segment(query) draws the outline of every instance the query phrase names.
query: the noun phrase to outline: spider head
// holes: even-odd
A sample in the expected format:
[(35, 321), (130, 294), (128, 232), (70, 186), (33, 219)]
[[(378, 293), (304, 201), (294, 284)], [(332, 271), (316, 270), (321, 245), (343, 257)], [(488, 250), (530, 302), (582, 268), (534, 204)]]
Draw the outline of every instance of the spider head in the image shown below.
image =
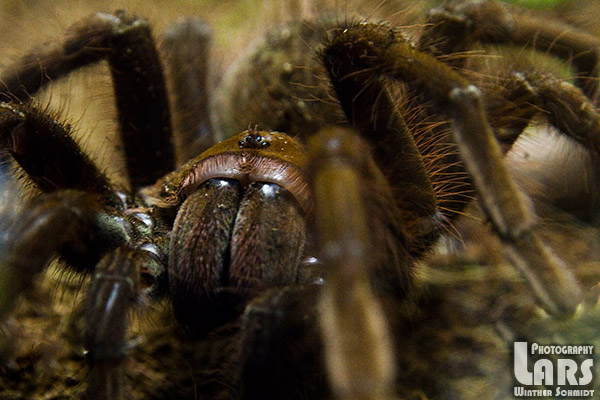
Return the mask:
[(312, 209), (310, 193), (303, 171), (305, 156), (301, 146), (287, 135), (277, 132), (261, 132), (249, 129), (210, 149), (186, 164), (179, 170), (166, 177), (162, 184), (164, 193), (176, 193), (175, 199), (178, 209), (171, 235), (168, 266), (170, 287), (175, 313), (179, 321), (193, 330), (204, 331), (234, 319), (250, 300), (266, 289), (294, 284), (302, 281), (301, 261), (305, 239), (305, 217)]

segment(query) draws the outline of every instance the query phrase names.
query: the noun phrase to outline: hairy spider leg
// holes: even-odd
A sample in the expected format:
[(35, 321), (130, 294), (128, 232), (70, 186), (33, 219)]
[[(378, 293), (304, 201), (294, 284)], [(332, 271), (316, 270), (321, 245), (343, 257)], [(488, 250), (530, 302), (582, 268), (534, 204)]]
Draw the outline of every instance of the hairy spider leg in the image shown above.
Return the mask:
[(523, 108), (535, 110), (542, 113), (550, 124), (554, 126), (561, 132), (596, 153), (600, 155), (600, 116), (593, 100), (589, 99), (579, 88), (569, 83), (561, 81), (548, 74), (524, 74), (516, 73), (512, 78), (530, 92), (533, 98), (529, 101), (518, 104)]
[[(419, 256), (439, 235), (442, 220), (430, 178), (419, 150), (410, 131), (392, 99), (382, 75), (374, 73), (373, 69), (365, 69), (362, 64), (355, 64), (349, 54), (339, 55), (337, 51), (343, 52), (344, 47), (349, 45), (332, 41), (326, 44), (320, 55), (342, 108), (349, 122), (368, 142), (372, 149), (375, 159), (388, 182), (392, 182), (396, 206), (403, 214), (404, 226), (413, 235), (402, 240), (408, 240), (407, 246), (412, 256)], [(398, 265), (398, 260), (391, 260), (387, 265)]]
[[(370, 210), (366, 204), (374, 201), (371, 188), (379, 183), (388, 191), (388, 207), (393, 208), (394, 198), (374, 162), (363, 140), (349, 128), (325, 128), (308, 143), (310, 172), (315, 201), (315, 221), (321, 258), (326, 270), (325, 283), (319, 301), (320, 321), (324, 350), (325, 362), (332, 391), (337, 399), (392, 399), (397, 371), (390, 328), (381, 303), (382, 293), (371, 283), (373, 276), (378, 270), (376, 254), (383, 245), (372, 240), (378, 240), (372, 229), (383, 231), (388, 221), (380, 219), (378, 215), (368, 214)], [(409, 279), (410, 257), (404, 253), (403, 279)]]
[[(512, 131), (511, 143), (519, 137), (525, 127), (529, 125), (535, 116), (542, 116), (546, 122), (556, 128), (558, 134), (562, 134), (579, 143), (597, 157), (600, 153), (600, 115), (592, 100), (585, 96), (581, 89), (570, 83), (560, 80), (549, 74), (524, 73), (518, 72), (502, 80), (505, 84), (495, 93), (497, 108), (491, 117), (495, 130), (499, 127)], [(595, 217), (595, 208), (591, 205), (596, 203), (595, 196), (591, 193), (586, 197), (590, 202), (587, 207), (572, 197), (568, 204), (562, 204), (561, 208), (566, 207), (572, 213), (586, 221), (592, 223)], [(501, 140), (505, 143), (506, 135)]]
[[(84, 196), (88, 199), (89, 205), (75, 207), (74, 215), (71, 219), (73, 224), (81, 223), (81, 227), (76, 230), (80, 233), (85, 232), (91, 242), (81, 246), (75, 241), (59, 243), (55, 246), (54, 251), (64, 244), (63, 254), (75, 270), (82, 271), (91, 270), (102, 253), (92, 251), (88, 258), (85, 254), (89, 247), (106, 250), (102, 240), (109, 238), (114, 234), (116, 238), (121, 236), (118, 229), (111, 233), (109, 227), (101, 228), (101, 224), (94, 220), (104, 213), (104, 207), (110, 207), (116, 213), (124, 207), (122, 201), (113, 190), (107, 178), (81, 150), (72, 138), (69, 127), (58, 122), (52, 117), (30, 107), (23, 105), (0, 103), (0, 144), (3, 153), (11, 156), (30, 180), (45, 194), (40, 197), (48, 197), (48, 202), (54, 204), (48, 194), (54, 194), (67, 200)], [(10, 227), (11, 231), (24, 242), (31, 241), (30, 247), (35, 244), (36, 240), (26, 238), (16, 227)], [(24, 278), (31, 281), (46, 264), (41, 264), (35, 271)], [(42, 217), (35, 229), (44, 229), (46, 223)], [(27, 205), (23, 213), (31, 213), (32, 205)], [(107, 243), (120, 242), (122, 239), (108, 239)], [(95, 228), (101, 229), (98, 234), (94, 233)]]
[(120, 205), (121, 201), (114, 192), (107, 177), (98, 169), (87, 155), (83, 152), (72, 138), (69, 126), (62, 124), (52, 117), (44, 114), (35, 108), (24, 105), (11, 103), (0, 103), (0, 145), (3, 153), (13, 158), (40, 190), (47, 193), (65, 189), (74, 189), (94, 193), (98, 195), (108, 204), (115, 206)]
[[(321, 285), (307, 285), (289, 286), (269, 290), (253, 300), (247, 307), (241, 319), (239, 360), (240, 364), (240, 382), (245, 399), (295, 399), (318, 398), (328, 395), (330, 388), (323, 363), (323, 352), (322, 337), (319, 325), (319, 296), (321, 292)], [(283, 364), (286, 368), (273, 368)]]
[[(578, 74), (574, 83), (591, 99), (595, 102), (598, 92), (598, 77), (600, 57), (600, 41), (592, 35), (578, 30), (574, 27), (554, 19), (526, 13), (496, 0), (486, 1), (466, 1), (444, 5), (431, 11), (427, 22), (429, 26), (420, 39), (419, 48), (438, 57), (454, 54), (459, 54), (470, 50), (475, 42), (494, 44), (506, 44), (520, 46), (529, 46), (539, 51), (546, 52), (571, 63)], [(466, 57), (447, 57), (448, 64), (460, 68), (464, 63)]]
[[(30, 287), (35, 277), (46, 268), (49, 262), (58, 252), (67, 260), (79, 258), (78, 263), (73, 262), (69, 264), (80, 270), (92, 271), (96, 260), (105, 253), (126, 242), (128, 234), (116, 223), (111, 223), (106, 214), (101, 212), (101, 203), (96, 196), (73, 190), (62, 190), (38, 196), (21, 211), (6, 233), (2, 246), (3, 253), (0, 259), (0, 318), (4, 319), (14, 306), (19, 294)], [(94, 298), (100, 290), (95, 290), (90, 293), (90, 300), (96, 307), (87, 306), (88, 313), (95, 312), (94, 319), (87, 321), (86, 335), (94, 338), (86, 342), (90, 351), (88, 359), (91, 368), (89, 376), (88, 399), (119, 399), (123, 397), (103, 396), (98, 387), (115, 388), (111, 380), (99, 378), (95, 367), (104, 365), (113, 373), (107, 374), (117, 380), (121, 364), (114, 361), (118, 358), (102, 351), (105, 341), (95, 339), (99, 335), (121, 351), (119, 361), (123, 358), (126, 345), (123, 338), (113, 336), (114, 332), (127, 329), (128, 316), (127, 312), (136, 299), (130, 296), (125, 305), (119, 296), (112, 296), (109, 302), (106, 298), (107, 288), (101, 288), (105, 295), (98, 299)], [(117, 311), (125, 314), (121, 319), (114, 318), (115, 304), (120, 305)], [(107, 279), (100, 269), (94, 276), (94, 283), (99, 279)], [(0, 338), (0, 346), (10, 345), (12, 338)], [(97, 305), (106, 300), (103, 308)], [(110, 335), (100, 335), (109, 331)], [(135, 272), (139, 277), (139, 268)]]
[(391, 29), (373, 24), (361, 24), (338, 30), (324, 52), (324, 59), (331, 59), (335, 57), (352, 62), (357, 70), (376, 75), (380, 74), (404, 82), (428, 95), (438, 109), (453, 118), (453, 136), (484, 209), (505, 244), (508, 253), (515, 265), (528, 280), (539, 300), (549, 312), (557, 314), (573, 312), (582, 299), (582, 291), (572, 272), (540, 239), (535, 231), (536, 218), (526, 198), (518, 189), (503, 163), (501, 150), (494, 137), (484, 112), (479, 90), (450, 68), (433, 57), (418, 51)]
[[(21, 292), (31, 286), (35, 277), (42, 272), (54, 256), (59, 255), (77, 272), (94, 272), (87, 308), (86, 333), (90, 368), (88, 394), (89, 399), (120, 399), (117, 394), (122, 392), (122, 363), (127, 345), (123, 335), (113, 335), (114, 332), (126, 332), (128, 324), (128, 311), (143, 295), (133, 283), (139, 281), (141, 271), (158, 271), (158, 275), (167, 270), (151, 252), (133, 249), (150, 240), (142, 223), (124, 212), (126, 205), (112, 189), (108, 180), (82, 151), (71, 137), (69, 127), (27, 105), (1, 103), (0, 108), (0, 134), (2, 150), (13, 157), (25, 173), (43, 193), (24, 206), (5, 233), (0, 260), (0, 320), (9, 314)], [(103, 261), (95, 268), (104, 254), (110, 261)], [(139, 262), (134, 268), (129, 259)]]
[[(326, 127), (310, 138), (307, 144), (308, 160), (306, 168), (314, 199), (314, 213), (311, 222), (315, 229), (315, 242), (324, 283), (301, 285), (269, 290), (249, 304), (242, 319), (241, 378), (245, 398), (323, 398), (331, 395), (340, 399), (381, 399), (394, 397), (397, 371), (391, 325), (391, 318), (398, 318), (398, 304), (411, 303), (409, 292), (412, 286), (411, 268), (413, 259), (405, 248), (404, 231), (391, 189), (372, 157), (368, 144), (352, 129), (345, 127)], [(285, 369), (273, 369), (273, 365), (286, 365)], [(382, 266), (391, 263), (396, 269)]]
[(177, 160), (179, 165), (203, 152), (224, 138), (216, 137), (216, 131), (211, 127), (209, 113), (209, 51), (211, 40), (211, 31), (207, 23), (202, 19), (185, 18), (169, 27), (164, 33), (165, 70), (168, 77), (167, 82), (170, 86), (173, 100), (173, 110), (178, 110), (173, 114), (174, 136)]
[[(89, 235), (95, 227), (99, 212), (97, 198), (91, 195), (77, 191), (61, 191), (39, 196), (24, 208), (9, 228), (2, 245), (3, 254), (0, 259), (0, 273), (2, 288), (0, 302), (0, 318), (4, 319), (13, 307), (20, 293), (31, 286), (35, 277), (44, 270), (52, 256), (60, 249), (71, 250), (84, 243), (83, 235)], [(110, 244), (103, 244), (99, 250), (105, 250)], [(119, 242), (121, 238), (115, 235), (114, 242)]]
[(88, 379), (87, 398), (95, 400), (122, 399), (127, 398), (124, 377), (125, 368), (124, 364), (129, 344), (126, 338), (129, 325), (129, 312), (132, 305), (138, 302), (141, 294), (140, 273), (140, 266), (162, 268), (158, 260), (147, 251), (139, 250), (127, 246), (123, 246), (107, 254), (99, 263), (94, 271), (90, 291), (87, 297), (86, 312), (86, 347), (88, 351), (87, 357), (90, 368)]
[(118, 12), (114, 15), (98, 13), (71, 27), (62, 43), (57, 45), (53, 43), (37, 49), (25, 56), (17, 63), (2, 74), (3, 97), (6, 101), (16, 99), (25, 102), (44, 85), (50, 81), (61, 77), (78, 68), (107, 59), (112, 77), (118, 114), (119, 132), (123, 142), (129, 179), (133, 190), (152, 184), (159, 178), (176, 167), (171, 134), (171, 126), (167, 94), (162, 69), (148, 23), (140, 18), (129, 16), (123, 12)]
[[(31, 285), (36, 275), (41, 272), (57, 249), (68, 244), (77, 235), (84, 231), (92, 231), (93, 221), (101, 209), (100, 202), (116, 205), (122, 203), (111, 190), (108, 180), (96, 167), (71, 138), (67, 127), (58, 123), (54, 119), (26, 106), (1, 103), (0, 108), (0, 141), (3, 153), (12, 156), (34, 183), (46, 194), (25, 207), (18, 219), (19, 223), (13, 224), (9, 229), (4, 246), (2, 267), (0, 273), (8, 275), (1, 281), (6, 284), (14, 280), (15, 284), (8, 285), (0, 302), (0, 318), (4, 318), (15, 303), (16, 295)], [(23, 262), (16, 262), (22, 254), (29, 254), (29, 267), (16, 267)], [(49, 232), (56, 232), (44, 240), (43, 235)], [(80, 200), (85, 195), (86, 201)]]

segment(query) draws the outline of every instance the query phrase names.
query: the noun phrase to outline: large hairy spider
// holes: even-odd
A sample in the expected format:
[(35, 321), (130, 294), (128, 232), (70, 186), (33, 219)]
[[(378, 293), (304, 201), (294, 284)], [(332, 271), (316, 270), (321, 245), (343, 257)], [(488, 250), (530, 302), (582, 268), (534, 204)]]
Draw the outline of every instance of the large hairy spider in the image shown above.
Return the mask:
[[(95, 15), (70, 28), (63, 42), (34, 50), (1, 76), (6, 102), (0, 104), (0, 142), (6, 157), (10, 156), (41, 192), (25, 205), (5, 233), (0, 263), (0, 318), (7, 319), (19, 296), (57, 255), (73, 270), (92, 275), (85, 311), (85, 346), (87, 350), (87, 397), (91, 399), (127, 398), (128, 315), (132, 306), (169, 297), (178, 325), (192, 340), (216, 345), (222, 336), (234, 337), (223, 349), (228, 382), (219, 387), (219, 396), (233, 398), (388, 398), (418, 390), (429, 396), (455, 397), (435, 383), (435, 375), (425, 378), (413, 345), (448, 366), (446, 350), (431, 351), (431, 345), (445, 346), (430, 318), (448, 304), (418, 299), (414, 265), (426, 255), (466, 206), (465, 195), (476, 197), (508, 257), (524, 279), (537, 304), (554, 317), (569, 315), (584, 301), (586, 290), (572, 268), (544, 241), (533, 206), (508, 172), (499, 142), (508, 148), (541, 113), (553, 127), (595, 154), (599, 150), (599, 118), (595, 105), (597, 94), (598, 40), (559, 23), (541, 20), (492, 1), (464, 1), (431, 11), (427, 27), (417, 42), (409, 42), (397, 28), (370, 22), (337, 23), (298, 33), (304, 43), (320, 40), (309, 80), (299, 79), (317, 99), (331, 94), (334, 106), (318, 104), (326, 110), (306, 112), (304, 102), (289, 104), (272, 118), (238, 103), (243, 124), (258, 123), (269, 130), (249, 129), (241, 133), (209, 125), (207, 103), (199, 100), (200, 111), (177, 122), (187, 134), (183, 147), (205, 140), (198, 132), (221, 129), (228, 138), (177, 167), (166, 89), (161, 66), (147, 22), (122, 12)], [(45, 84), (100, 59), (109, 61), (130, 188), (116, 187), (73, 141), (69, 127), (25, 102)], [(578, 75), (573, 84), (528, 69), (487, 78), (469, 71), (469, 51), (484, 42), (536, 48), (570, 62)], [(205, 42), (206, 32), (190, 21), (172, 33), (170, 70), (176, 70), (187, 57), (178, 46), (197, 34)], [(183, 77), (174, 71), (177, 107), (195, 96)], [(471, 309), (453, 315), (458, 325), (471, 323), (475, 312)], [(492, 320), (509, 332), (504, 316), (513, 308), (504, 307)], [(327, 76), (327, 90), (311, 81), (319, 69)], [(259, 63), (250, 65), (250, 75), (261, 87)], [(287, 61), (283, 77), (292, 83), (293, 62)], [(269, 103), (250, 90), (249, 99), (262, 106)], [(207, 382), (221, 374), (206, 367)], [(271, 90), (269, 100), (287, 101)], [(195, 78), (205, 79), (204, 65)], [(436, 327), (447, 328), (447, 316)], [(414, 338), (426, 331), (431, 337)]]

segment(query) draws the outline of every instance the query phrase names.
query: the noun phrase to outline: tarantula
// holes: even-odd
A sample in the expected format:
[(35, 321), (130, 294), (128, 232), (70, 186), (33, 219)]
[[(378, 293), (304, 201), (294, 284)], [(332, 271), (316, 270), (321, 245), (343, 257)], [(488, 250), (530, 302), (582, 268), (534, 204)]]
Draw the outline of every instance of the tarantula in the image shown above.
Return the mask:
[[(507, 171), (497, 137), (509, 146), (542, 109), (556, 129), (597, 152), (597, 39), (520, 13), (493, 1), (467, 2), (435, 10), (430, 15), (431, 26), (414, 45), (397, 30), (384, 24), (361, 22), (329, 27), (317, 54), (344, 117), (332, 111), (330, 126), (310, 123), (295, 138), (281, 132), (250, 129), (223, 141), (177, 168), (175, 160), (168, 101), (160, 62), (146, 21), (123, 13), (94, 15), (71, 29), (62, 44), (35, 50), (2, 77), (6, 102), (0, 105), (2, 147), (42, 192), (23, 208), (5, 235), (0, 263), (0, 318), (7, 318), (18, 296), (57, 254), (74, 270), (92, 274), (85, 315), (89, 398), (123, 398), (129, 309), (135, 304), (169, 296), (178, 324), (196, 339), (234, 323), (233, 396), (248, 398), (383, 398), (397, 395), (397, 380), (404, 372), (400, 354), (407, 316), (414, 312), (414, 264), (426, 254), (466, 203), (451, 196), (442, 210), (431, 168), (440, 176), (451, 170), (460, 189), (475, 194), (515, 267), (523, 274), (541, 306), (551, 315), (571, 314), (584, 300), (584, 291), (572, 270), (541, 240), (533, 208)], [(48, 81), (104, 58), (109, 61), (131, 189), (117, 188), (74, 143), (67, 125), (23, 102)], [(492, 89), (463, 71), (465, 58), (447, 56), (466, 52), (476, 43), (487, 42), (533, 46), (571, 61), (580, 74), (573, 85), (549, 76), (525, 71), (505, 77)], [(434, 122), (421, 134), (433, 139), (416, 141), (395, 97), (404, 96), (403, 106), (418, 110), (414, 118), (424, 122), (438, 114), (453, 120), (450, 133)], [(270, 129), (280, 129), (274, 121), (253, 120)], [(317, 264), (306, 257), (318, 253)], [(204, 109), (199, 124), (207, 125)]]

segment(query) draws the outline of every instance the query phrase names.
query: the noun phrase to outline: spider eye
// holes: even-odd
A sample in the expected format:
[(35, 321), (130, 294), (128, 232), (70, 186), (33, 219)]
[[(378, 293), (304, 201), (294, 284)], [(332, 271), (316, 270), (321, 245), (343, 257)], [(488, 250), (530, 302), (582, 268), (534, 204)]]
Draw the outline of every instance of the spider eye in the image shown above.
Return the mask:
[(254, 149), (265, 148), (270, 145), (270, 140), (269, 140), (257, 133), (252, 132), (239, 141), (238, 145), (240, 149)]

